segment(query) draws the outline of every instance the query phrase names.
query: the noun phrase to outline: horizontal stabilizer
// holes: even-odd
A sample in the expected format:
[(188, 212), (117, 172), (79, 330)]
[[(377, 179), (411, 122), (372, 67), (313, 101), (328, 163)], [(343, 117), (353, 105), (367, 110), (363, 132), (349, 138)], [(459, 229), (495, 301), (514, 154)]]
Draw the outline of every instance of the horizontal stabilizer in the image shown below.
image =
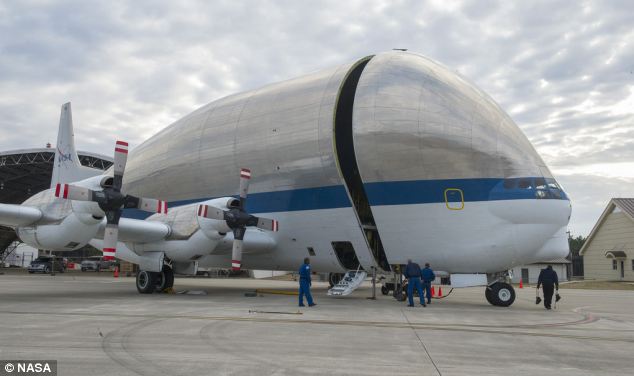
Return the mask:
[(13, 227), (18, 226), (25, 226), (36, 222), (42, 218), (43, 214), (39, 209), (31, 207), (18, 205), (6, 204), (0, 204), (0, 224)]

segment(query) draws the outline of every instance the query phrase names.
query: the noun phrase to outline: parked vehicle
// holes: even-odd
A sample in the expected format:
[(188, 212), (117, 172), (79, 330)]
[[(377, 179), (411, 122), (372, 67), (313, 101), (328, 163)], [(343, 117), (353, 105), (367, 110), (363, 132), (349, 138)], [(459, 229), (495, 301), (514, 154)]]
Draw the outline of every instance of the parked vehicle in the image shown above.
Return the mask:
[(31, 262), (31, 263), (27, 269), (29, 273), (49, 273), (53, 270), (61, 273), (65, 272), (65, 264), (63, 258), (56, 258), (49, 256), (41, 256)]
[(104, 260), (103, 256), (94, 256), (89, 258), (82, 261), (81, 264), (81, 271), (84, 272), (89, 270), (98, 272), (102, 270), (108, 270), (115, 267), (119, 265), (117, 261)]

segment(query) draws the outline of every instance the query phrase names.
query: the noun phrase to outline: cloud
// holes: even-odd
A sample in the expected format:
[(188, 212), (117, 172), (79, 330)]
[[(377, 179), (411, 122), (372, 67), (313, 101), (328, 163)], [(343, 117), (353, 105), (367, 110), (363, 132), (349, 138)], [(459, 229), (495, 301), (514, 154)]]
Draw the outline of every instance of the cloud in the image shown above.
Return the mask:
[[(562, 171), (562, 179), (584, 186), (583, 179), (592, 179), (598, 165), (613, 171), (634, 159), (634, 12), (628, 1), (533, 1), (529, 2), (487, 1), (319, 1), (311, 2), (277, 1), (244, 2), (226, 1), (118, 1), (100, 2), (35, 0), (0, 2), (0, 150), (42, 146), (55, 138), (60, 104), (70, 100), (73, 104), (78, 148), (110, 155), (115, 137), (129, 140), (133, 146), (200, 106), (220, 97), (338, 64), (351, 62), (365, 55), (393, 48), (409, 48), (439, 61), (464, 75), (493, 97), (511, 115), (555, 172)], [(606, 201), (606, 190), (583, 191), (596, 199), (583, 201), (595, 209), (584, 212), (589, 216)], [(592, 218), (574, 219), (572, 224), (586, 234)], [(615, 186), (623, 184), (616, 173), (601, 179)]]

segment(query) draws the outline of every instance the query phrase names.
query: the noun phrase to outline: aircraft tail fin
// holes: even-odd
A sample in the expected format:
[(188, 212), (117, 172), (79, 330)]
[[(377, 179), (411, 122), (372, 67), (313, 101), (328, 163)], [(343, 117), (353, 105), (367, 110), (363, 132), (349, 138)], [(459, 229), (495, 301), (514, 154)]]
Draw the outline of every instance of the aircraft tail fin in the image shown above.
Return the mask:
[(71, 103), (69, 102), (62, 105), (57, 140), (54, 165), (51, 182), (51, 188), (55, 187), (57, 183), (67, 183), (77, 181), (86, 177), (86, 168), (82, 167), (75, 147), (73, 125), (72, 118)]

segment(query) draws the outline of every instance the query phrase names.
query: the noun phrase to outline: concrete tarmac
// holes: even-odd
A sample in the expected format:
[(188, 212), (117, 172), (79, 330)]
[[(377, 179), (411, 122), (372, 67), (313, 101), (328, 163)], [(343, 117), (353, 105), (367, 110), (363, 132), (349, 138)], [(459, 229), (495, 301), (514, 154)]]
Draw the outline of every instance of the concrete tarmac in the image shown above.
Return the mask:
[(363, 287), (347, 298), (326, 297), (327, 284), (314, 283), (315, 307), (298, 309), (295, 295), (267, 295), (245, 298), (244, 293), (258, 288), (296, 290), (295, 282), (236, 279), (176, 279), (175, 290), (202, 290), (208, 295), (137, 294), (133, 278), (113, 278), (108, 274), (70, 273), (54, 275), (0, 274), (0, 359), (57, 359), (60, 375), (445, 375), (601, 375), (632, 374), (631, 358), (634, 351), (634, 291), (561, 290), (563, 298), (556, 310), (548, 311), (534, 304), (535, 288), (516, 289), (518, 297), (511, 308), (493, 307), (485, 301), (483, 288), (455, 289), (447, 299), (434, 300), (430, 306), (410, 308), (388, 296), (378, 295), (376, 302), (365, 298), (371, 295), (370, 287)]

